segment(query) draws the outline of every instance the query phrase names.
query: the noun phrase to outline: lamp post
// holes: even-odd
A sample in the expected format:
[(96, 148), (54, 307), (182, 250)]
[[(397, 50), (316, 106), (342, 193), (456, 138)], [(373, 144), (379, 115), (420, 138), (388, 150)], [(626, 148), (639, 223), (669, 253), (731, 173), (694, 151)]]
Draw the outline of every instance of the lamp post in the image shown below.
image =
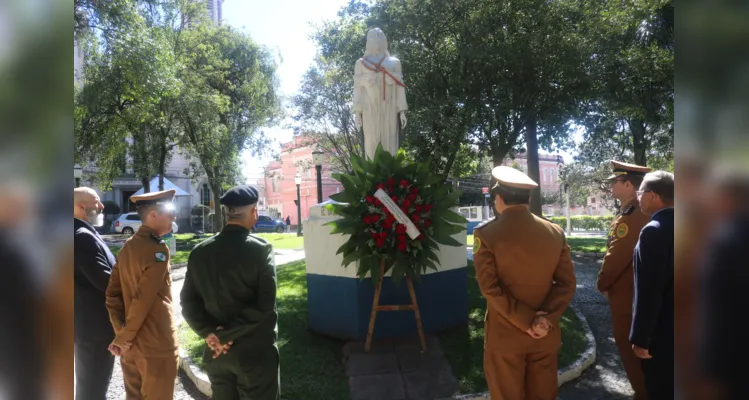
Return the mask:
[(322, 177), (321, 173), (323, 161), (324, 152), (318, 146), (312, 153), (313, 162), (315, 166), (317, 174), (317, 198), (318, 204), (323, 202), (322, 197)]
[(298, 208), (297, 217), (297, 236), (302, 236), (301, 227), (301, 212), (300, 189), (300, 185), (302, 180), (301, 176), (298, 172), (294, 179), (296, 185), (297, 193), (297, 210)]
[(74, 168), (75, 186), (76, 188), (80, 187), (80, 183), (82, 175), (82, 168), (79, 164), (75, 164)]

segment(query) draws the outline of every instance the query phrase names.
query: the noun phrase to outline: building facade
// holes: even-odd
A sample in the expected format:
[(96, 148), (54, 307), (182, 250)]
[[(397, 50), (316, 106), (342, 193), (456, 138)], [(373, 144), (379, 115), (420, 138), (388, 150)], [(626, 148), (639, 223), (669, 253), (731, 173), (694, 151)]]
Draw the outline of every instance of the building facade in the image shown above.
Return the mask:
[[(559, 178), (564, 161), (561, 156), (539, 154), (539, 170), (540, 178), (538, 183), (542, 192), (548, 195), (559, 194), (561, 189)], [(506, 158), (502, 165), (509, 166), (518, 166), (524, 173), (528, 174), (528, 162), (526, 154), (517, 154), (514, 159)], [(558, 203), (543, 205), (542, 208), (544, 215), (551, 216), (562, 215), (564, 204)]]
[[(293, 141), (282, 146), (281, 160), (272, 162), (266, 167), (263, 187), (266, 193), (259, 195), (265, 198), (265, 208), (269, 216), (283, 219), (290, 218), (292, 225), (297, 225), (299, 221), (297, 215), (297, 190), (295, 182), (295, 175), (300, 174), (302, 180), (300, 187), (301, 217), (303, 222), (309, 215), (309, 208), (317, 203), (317, 183), (316, 170), (312, 160), (312, 153), (315, 148), (315, 143), (307, 136), (302, 134), (294, 137)], [(331, 177), (332, 170), (326, 159), (322, 166), (322, 189), (323, 201), (327, 201), (329, 196), (342, 190), (342, 185)]]

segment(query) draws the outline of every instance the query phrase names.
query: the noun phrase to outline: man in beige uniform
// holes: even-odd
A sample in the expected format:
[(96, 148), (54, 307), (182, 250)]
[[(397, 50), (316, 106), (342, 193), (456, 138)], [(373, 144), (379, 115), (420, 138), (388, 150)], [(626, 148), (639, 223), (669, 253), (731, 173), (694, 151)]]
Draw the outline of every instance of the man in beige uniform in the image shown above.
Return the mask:
[(174, 207), (171, 201), (176, 191), (172, 190), (145, 194), (131, 197), (142, 220), (142, 225), (133, 237), (128, 240), (119, 253), (106, 292), (106, 303), (116, 336), (110, 348), (113, 354), (120, 355), (127, 400), (168, 400), (173, 398), (174, 388), (178, 365), (178, 354), (176, 328), (172, 307), (171, 281), (168, 247), (160, 237), (169, 232), (174, 218)]
[(614, 337), (623, 366), (635, 394), (635, 400), (642, 400), (647, 398), (643, 374), (640, 361), (635, 355), (629, 341), (629, 335), (632, 322), (632, 311), (634, 288), (633, 254), (641, 230), (648, 223), (650, 218), (641, 212), (636, 193), (646, 173), (651, 171), (650, 168), (611, 160), (613, 173), (610, 177), (612, 195), (621, 202), (621, 210), (612, 223), (608, 234), (607, 249), (598, 278), (597, 287), (608, 298), (611, 314)]
[(473, 253), (477, 279), (482, 293), (487, 300), (487, 310), (485, 318), (485, 344), (484, 365), (486, 378), (492, 400), (555, 400), (558, 392), (557, 371), (557, 355), (561, 346), (560, 319), (575, 293), (576, 283), (569, 247), (561, 227), (531, 213), (528, 208), (530, 192), (537, 184), (521, 172), (509, 167), (495, 167), (492, 173), (497, 182), (492, 191), (495, 207), (500, 216), (475, 228)]

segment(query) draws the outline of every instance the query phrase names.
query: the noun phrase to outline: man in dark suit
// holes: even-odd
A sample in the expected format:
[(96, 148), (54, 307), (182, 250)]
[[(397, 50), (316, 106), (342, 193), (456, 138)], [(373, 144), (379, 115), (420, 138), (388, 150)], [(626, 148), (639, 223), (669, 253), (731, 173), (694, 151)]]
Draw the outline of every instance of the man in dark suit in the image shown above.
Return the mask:
[(646, 175), (637, 193), (642, 212), (651, 216), (650, 222), (640, 231), (639, 239), (634, 251), (634, 284), (633, 319), (629, 338), (635, 355), (641, 359), (647, 393), (650, 399), (674, 399), (674, 227), (674, 179), (672, 174), (662, 171), (655, 171)]
[(114, 337), (114, 333), (106, 306), (105, 294), (116, 259), (94, 227), (103, 225), (103, 205), (95, 191), (89, 188), (77, 188), (74, 192), (74, 248), (75, 268), (74, 272), (75, 338), (75, 354), (76, 400), (105, 400), (115, 361), (108, 348)]

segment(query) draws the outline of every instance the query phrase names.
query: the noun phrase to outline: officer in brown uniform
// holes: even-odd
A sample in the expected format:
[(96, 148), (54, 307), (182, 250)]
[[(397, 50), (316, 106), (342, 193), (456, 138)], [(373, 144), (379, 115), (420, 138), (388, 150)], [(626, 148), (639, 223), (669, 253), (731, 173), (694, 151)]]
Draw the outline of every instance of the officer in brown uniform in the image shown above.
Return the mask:
[(110, 348), (113, 354), (120, 355), (127, 400), (168, 400), (173, 398), (178, 365), (178, 347), (175, 320), (173, 315), (169, 255), (168, 247), (160, 237), (169, 232), (175, 217), (172, 199), (175, 193), (174, 189), (131, 197), (141, 218), (142, 226), (124, 245), (120, 252), (106, 292), (106, 303), (116, 336)]
[(497, 182), (492, 191), (495, 207), (500, 216), (475, 227), (473, 253), (477, 279), (482, 293), (487, 300), (487, 311), (485, 317), (484, 369), (492, 400), (555, 400), (558, 392), (557, 355), (561, 346), (560, 319), (570, 302), (577, 288), (574, 270), (565, 236), (561, 227), (531, 213), (528, 208), (530, 192), (537, 184), (521, 172), (509, 167), (500, 166), (493, 169), (492, 173)]
[(635, 400), (647, 399), (640, 359), (635, 356), (629, 341), (629, 334), (632, 322), (632, 311), (634, 288), (633, 253), (641, 230), (649, 221), (649, 217), (641, 212), (636, 193), (646, 173), (651, 171), (651, 168), (611, 160), (613, 175), (609, 176), (612, 194), (621, 203), (620, 211), (611, 224), (608, 235), (607, 249), (598, 278), (597, 287), (608, 299), (611, 313), (614, 337), (622, 363), (635, 394)]

